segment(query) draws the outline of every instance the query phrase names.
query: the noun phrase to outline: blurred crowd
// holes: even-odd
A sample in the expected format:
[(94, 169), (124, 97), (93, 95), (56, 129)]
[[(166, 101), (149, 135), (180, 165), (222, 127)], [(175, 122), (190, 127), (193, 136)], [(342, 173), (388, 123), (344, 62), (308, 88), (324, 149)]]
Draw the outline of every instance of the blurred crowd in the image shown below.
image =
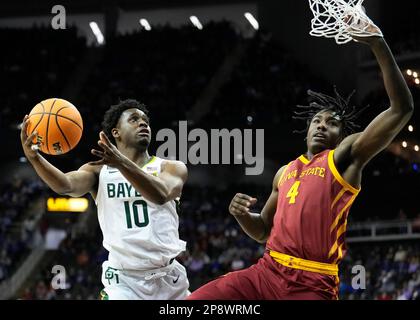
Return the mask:
[[(370, 244), (355, 244), (351, 246), (349, 252), (341, 263), (340, 292), (341, 299), (356, 300), (354, 299), (367, 300), (420, 300), (420, 244), (416, 241), (408, 241), (395, 244), (390, 243)], [(364, 285), (355, 278), (360, 270), (356, 266), (363, 266), (364, 270), (365, 280)]]
[(13, 183), (0, 183), (0, 283), (4, 280), (10, 277), (31, 250), (35, 246), (41, 241), (41, 237), (37, 215), (27, 213), (28, 209), (33, 202), (34, 198), (41, 196), (47, 187), (39, 180), (26, 180), (16, 179)]
[[(107, 252), (102, 246), (102, 236), (97, 226), (96, 230), (91, 230), (88, 234), (75, 238), (70, 232), (67, 237), (60, 245), (57, 251), (52, 251), (47, 254), (46, 260), (42, 264), (42, 268), (33, 275), (29, 284), (25, 287), (17, 298), (27, 300), (91, 300), (99, 298), (99, 293), (103, 288), (100, 280), (101, 276), (101, 263), (107, 259)], [(64, 288), (55, 290), (51, 284), (53, 277), (52, 268), (59, 265), (65, 267), (65, 282), (61, 284)]]

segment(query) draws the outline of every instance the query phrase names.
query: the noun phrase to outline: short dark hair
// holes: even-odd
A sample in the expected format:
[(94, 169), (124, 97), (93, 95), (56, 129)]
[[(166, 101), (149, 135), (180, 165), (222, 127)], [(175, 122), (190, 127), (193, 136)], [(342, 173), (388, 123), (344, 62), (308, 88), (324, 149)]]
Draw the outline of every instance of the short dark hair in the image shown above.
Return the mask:
[(295, 133), (303, 133), (307, 131), (314, 116), (320, 112), (325, 111), (329, 111), (333, 113), (337, 116), (342, 125), (342, 135), (345, 137), (355, 132), (361, 127), (354, 122), (369, 106), (369, 105), (359, 110), (358, 111), (356, 106), (350, 105), (350, 101), (356, 91), (354, 91), (345, 99), (340, 95), (335, 86), (334, 88), (335, 98), (328, 95), (308, 90), (308, 95), (311, 102), (308, 106), (297, 105), (297, 107), (304, 110), (300, 112), (295, 111), (293, 119), (304, 120), (306, 121), (306, 128), (302, 130), (294, 130)]
[(112, 135), (112, 129), (116, 127), (121, 116), (121, 115), (125, 110), (135, 108), (140, 110), (148, 115), (149, 111), (147, 109), (145, 104), (141, 103), (136, 100), (132, 99), (128, 99), (121, 101), (117, 104), (111, 106), (106, 112), (102, 124), (102, 129), (113, 144), (117, 143)]

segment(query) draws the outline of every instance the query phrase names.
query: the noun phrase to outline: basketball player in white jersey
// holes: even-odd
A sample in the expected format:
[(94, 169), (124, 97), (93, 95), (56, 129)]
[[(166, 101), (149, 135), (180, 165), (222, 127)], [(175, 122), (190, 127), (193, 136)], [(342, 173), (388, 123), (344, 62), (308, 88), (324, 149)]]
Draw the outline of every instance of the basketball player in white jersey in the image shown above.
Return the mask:
[(185, 298), (189, 293), (188, 289), (189, 285), (185, 268), (174, 259), (186, 248), (185, 242), (180, 240), (178, 232), (179, 221), (177, 211), (177, 203), (188, 175), (186, 166), (182, 162), (164, 160), (154, 156), (150, 156), (147, 150), (151, 139), (151, 131), (145, 106), (134, 100), (125, 100), (111, 107), (105, 114), (98, 144), (101, 150), (92, 149), (91, 153), (101, 159), (85, 164), (76, 171), (64, 173), (51, 164), (32, 147), (36, 132), (27, 137), (28, 116), (25, 116), (21, 132), (21, 141), (25, 155), (37, 173), (53, 191), (59, 194), (77, 197), (90, 193), (95, 200), (98, 210), (98, 217), (103, 236), (103, 246), (109, 251), (109, 256), (102, 266), (102, 281), (104, 288), (100, 298), (113, 300), (138, 299), (168, 300)]

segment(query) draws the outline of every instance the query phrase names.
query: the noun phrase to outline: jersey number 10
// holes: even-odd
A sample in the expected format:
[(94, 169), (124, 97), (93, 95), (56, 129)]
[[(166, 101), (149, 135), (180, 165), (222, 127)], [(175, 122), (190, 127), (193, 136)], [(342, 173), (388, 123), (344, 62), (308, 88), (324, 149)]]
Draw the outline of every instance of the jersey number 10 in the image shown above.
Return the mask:
[[(133, 226), (132, 221), (135, 220), (134, 221), (135, 226), (139, 227), (139, 228), (147, 226), (149, 224), (149, 220), (147, 204), (144, 200), (137, 200), (132, 203), (132, 204), (130, 209), (130, 204), (129, 200), (124, 202), (126, 216), (127, 228), (129, 229), (133, 228)], [(143, 213), (143, 217), (142, 221), (140, 221), (139, 214), (139, 208), (141, 205)], [(133, 217), (134, 219), (131, 218)]]

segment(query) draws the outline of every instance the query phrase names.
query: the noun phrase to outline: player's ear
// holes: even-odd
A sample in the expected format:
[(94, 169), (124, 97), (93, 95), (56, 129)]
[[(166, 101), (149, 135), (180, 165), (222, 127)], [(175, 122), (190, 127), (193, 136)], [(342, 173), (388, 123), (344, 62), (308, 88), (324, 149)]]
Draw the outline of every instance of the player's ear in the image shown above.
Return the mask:
[(117, 128), (113, 128), (111, 131), (111, 133), (114, 138), (118, 138), (120, 135), (119, 130)]

